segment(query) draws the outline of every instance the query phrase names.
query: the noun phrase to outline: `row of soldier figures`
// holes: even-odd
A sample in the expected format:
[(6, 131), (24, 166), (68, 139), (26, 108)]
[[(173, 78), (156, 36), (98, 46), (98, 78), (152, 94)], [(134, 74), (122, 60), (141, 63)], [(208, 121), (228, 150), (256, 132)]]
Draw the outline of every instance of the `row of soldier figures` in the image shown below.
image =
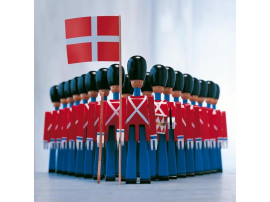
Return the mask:
[[(119, 64), (114, 64), (107, 68), (102, 68), (61, 83), (57, 86), (53, 86), (50, 90), (51, 100), (56, 110), (45, 113), (44, 145), (47, 149), (50, 142), (50, 149), (49, 172), (54, 172), (97, 179), (99, 136), (102, 135), (102, 150), (101, 179), (105, 177), (106, 181), (114, 181), (118, 174), (118, 146), (122, 146), (121, 161), (121, 179), (127, 183), (136, 183), (138, 175), (141, 183), (150, 183), (154, 179), (165, 180), (214, 172), (222, 172), (221, 148), (227, 146), (227, 138), (226, 115), (225, 111), (216, 110), (216, 105), (219, 98), (220, 90), (219, 86), (211, 81), (199, 80), (188, 74), (183, 74), (179, 71), (174, 71), (171, 67), (160, 65), (154, 65), (150, 72), (146, 72), (147, 67), (145, 59), (141, 56), (134, 56), (129, 59), (127, 66), (128, 74), (122, 69), (123, 86), (122, 91), (122, 128), (119, 127)], [(100, 102), (95, 101), (100, 92), (104, 93), (103, 130), (100, 134)], [(107, 100), (110, 90), (113, 94), (113, 100)], [(122, 133), (122, 139), (118, 140), (120, 129)], [(202, 106), (206, 100), (207, 107)], [(160, 97), (164, 93), (164, 100)], [(174, 100), (170, 102), (170, 95)], [(178, 100), (182, 97), (182, 103)]]

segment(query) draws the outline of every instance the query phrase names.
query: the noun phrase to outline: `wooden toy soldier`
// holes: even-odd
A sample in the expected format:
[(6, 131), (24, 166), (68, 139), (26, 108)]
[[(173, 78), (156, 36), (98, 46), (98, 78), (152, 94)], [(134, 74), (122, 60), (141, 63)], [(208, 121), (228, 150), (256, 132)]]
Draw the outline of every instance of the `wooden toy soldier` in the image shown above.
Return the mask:
[(140, 176), (140, 183), (151, 183), (150, 178), (150, 174), (149, 161), (148, 154), (147, 141), (150, 141), (150, 136), (155, 135), (156, 137), (155, 128), (154, 105), (154, 101), (153, 97), (140, 96), (140, 92), (146, 75), (146, 63), (145, 59), (141, 56), (134, 56), (129, 59), (127, 66), (128, 72), (131, 84), (134, 89), (134, 96), (129, 96), (127, 100), (126, 115), (125, 141), (128, 141), (127, 163), (126, 174), (126, 184), (136, 183), (137, 176), (136, 169), (136, 142), (140, 141), (139, 146)]
[(172, 114), (175, 109), (175, 107), (174, 102), (170, 102), (170, 96), (172, 93), (175, 83), (176, 77), (175, 72), (172, 67), (166, 66), (167, 71), (168, 73), (168, 77), (167, 81), (166, 86), (163, 93), (164, 93), (164, 98), (168, 103), (168, 113), (167, 126), (166, 130), (167, 130), (169, 135), (168, 148), (168, 158), (169, 178), (172, 179), (176, 179), (177, 177), (177, 173), (176, 156), (176, 152), (174, 134), (174, 126), (172, 125), (175, 125), (175, 113), (173, 116)]
[[(105, 135), (104, 140), (106, 143), (106, 181), (115, 181), (116, 167), (115, 162), (116, 164), (116, 154), (117, 156), (116, 147), (116, 141), (117, 143), (117, 148), (119, 145), (119, 136), (120, 130), (122, 130), (122, 134), (121, 138), (122, 146), (124, 146), (124, 129), (120, 129), (119, 126), (120, 101), (119, 98), (119, 64), (113, 64), (108, 68), (107, 75), (108, 83), (109, 83), (111, 91), (113, 94), (113, 99), (108, 101), (107, 102), (105, 124)], [(122, 127), (125, 123), (125, 114), (126, 100), (127, 99), (123, 98), (122, 107), (123, 107), (122, 114)], [(126, 152), (125, 147), (122, 147), (122, 154), (121, 154), (124, 159), (120, 158), (125, 161), (126, 156)], [(122, 81), (124, 81), (124, 77), (125, 73), (123, 66), (122, 68)], [(121, 175), (125, 181), (125, 173), (124, 176)], [(122, 171), (124, 173), (125, 171), (125, 167)], [(125, 162), (123, 165), (125, 166)]]
[(186, 146), (186, 172), (187, 176), (195, 176), (194, 159), (194, 147), (193, 149), (194, 144), (194, 140), (192, 128), (192, 119), (191, 115), (192, 111), (190, 109), (190, 104), (188, 104), (188, 99), (190, 98), (190, 94), (192, 93), (194, 82), (193, 83), (193, 78), (192, 76), (188, 74), (184, 74), (184, 88), (182, 93), (181, 96), (183, 100), (183, 103), (185, 107), (186, 114), (185, 120), (184, 135)]
[(64, 121), (65, 120), (63, 127), (64, 125), (64, 133), (62, 133), (62, 149), (63, 151), (62, 174), (67, 174), (68, 172), (68, 159), (69, 153), (68, 146), (69, 138), (71, 131), (71, 108), (74, 102), (72, 96), (70, 89), (70, 84), (71, 80), (70, 80), (64, 83), (64, 92), (66, 97), (66, 101), (69, 106), (64, 109), (65, 113)]
[(213, 109), (211, 108), (211, 104), (213, 99), (215, 96), (217, 87), (216, 87), (215, 83), (211, 81), (207, 81), (208, 89), (208, 93), (206, 101), (208, 110), (207, 109), (209, 121), (208, 125), (209, 131), (209, 142), (210, 140), (209, 148), (209, 152), (210, 168), (210, 172), (214, 173), (217, 171), (217, 167), (216, 148), (216, 143), (214, 127), (213, 113)]
[(76, 120), (75, 122), (77, 126), (76, 137), (76, 150), (77, 148), (76, 157), (75, 176), (78, 177), (82, 177), (84, 174), (84, 148), (86, 140), (87, 128), (88, 122), (87, 117), (88, 119), (88, 105), (87, 105), (89, 97), (85, 86), (85, 73), (78, 78), (77, 83), (78, 92), (83, 102), (83, 103), (78, 105), (77, 107), (77, 111)]
[(57, 134), (57, 147), (58, 151), (57, 156), (57, 173), (62, 173), (62, 169), (63, 165), (62, 166), (63, 158), (63, 150), (61, 146), (62, 146), (61, 141), (62, 143), (62, 136), (65, 132), (63, 124), (64, 126), (65, 122), (64, 124), (65, 112), (64, 110), (67, 106), (67, 102), (66, 97), (64, 91), (64, 83), (66, 82), (63, 82), (58, 85), (58, 93), (60, 100), (61, 105), (62, 103), (63, 109), (60, 109), (59, 112), (60, 119), (58, 120), (60, 121), (59, 126), (61, 132)]
[(133, 86), (132, 88), (131, 84), (128, 74), (126, 74), (125, 77), (122, 89), (122, 96), (126, 98), (128, 98), (128, 96), (132, 96), (134, 91)]
[(166, 86), (167, 81), (168, 77), (168, 72), (165, 66), (161, 65), (154, 65), (151, 69), (150, 73), (151, 83), (153, 90), (155, 94), (155, 103), (154, 101), (155, 107), (156, 129), (156, 131), (158, 135), (157, 140), (158, 138), (157, 157), (157, 171), (158, 179), (161, 180), (169, 180), (168, 155), (167, 152), (167, 142), (169, 139), (169, 135), (167, 132), (166, 128), (168, 112), (168, 105), (167, 101), (165, 101), (161, 100), (161, 93), (163, 93)]
[(208, 87), (207, 83), (203, 80), (199, 80), (201, 88), (198, 99), (197, 101), (199, 105), (201, 110), (202, 120), (200, 123), (202, 128), (203, 128), (202, 139), (202, 148), (203, 166), (203, 172), (204, 174), (208, 174), (210, 173), (210, 169), (209, 152), (208, 150), (209, 146), (209, 141), (208, 122), (208, 117), (207, 110), (204, 106), (203, 108), (203, 103), (206, 99), (208, 92)]
[(203, 168), (202, 149), (202, 139), (201, 126), (199, 121), (200, 117), (199, 107), (195, 106), (197, 101), (198, 101), (198, 98), (201, 88), (199, 80), (197, 78), (193, 77), (193, 83), (194, 81), (193, 89), (191, 95), (189, 99), (193, 108), (192, 110), (191, 108), (192, 113), (192, 115), (191, 113), (193, 119), (192, 122), (194, 127), (192, 127), (193, 133), (195, 140), (195, 150), (194, 155), (195, 157), (194, 162), (195, 174), (200, 175), (204, 174), (203, 173)]
[(184, 78), (183, 74), (179, 71), (175, 71), (175, 76), (176, 78), (174, 87), (172, 91), (172, 95), (174, 98), (174, 105), (170, 105), (171, 109), (171, 127), (174, 133), (174, 138), (177, 143), (177, 177), (183, 178), (186, 177), (186, 163), (185, 152), (184, 141), (183, 120), (183, 115), (182, 111), (186, 108), (183, 107), (179, 101), (179, 97), (180, 97), (184, 87)]
[(88, 105), (88, 109), (87, 120), (88, 121), (87, 132), (86, 143), (84, 159), (84, 178), (91, 178), (93, 175), (94, 155), (94, 140), (96, 143), (96, 133), (94, 133), (94, 128), (95, 120), (93, 115), (95, 114), (96, 106), (97, 105), (96, 98), (98, 95), (98, 91), (96, 85), (96, 71), (91, 71), (85, 75), (85, 85), (86, 91), (87, 91), (90, 98), (90, 101)]
[[(155, 180), (157, 175), (156, 173), (157, 169), (156, 164), (156, 156), (157, 144), (157, 140), (154, 136), (149, 137), (155, 138), (155, 139), (150, 140), (150, 144), (148, 148), (149, 157), (150, 171), (151, 180)], [(148, 72), (146, 72), (146, 76), (142, 87), (141, 90), (143, 95), (146, 96), (152, 96), (153, 90), (151, 84), (150, 77), (150, 73)], [(137, 173), (139, 176), (139, 159), (137, 159)], [(137, 155), (139, 152), (139, 148), (137, 144)]]
[(56, 147), (55, 140), (58, 128), (58, 122), (57, 124), (58, 116), (58, 112), (60, 105), (60, 101), (58, 93), (58, 86), (52, 86), (50, 90), (50, 94), (51, 100), (55, 109), (52, 114), (52, 124), (50, 142), (50, 148), (49, 167), (49, 171), (50, 173), (55, 172), (56, 167), (55, 162), (56, 164)]
[(105, 119), (105, 115), (107, 108), (107, 95), (108, 97), (110, 91), (110, 87), (107, 78), (107, 68), (100, 68), (96, 73), (96, 85), (98, 90), (100, 94), (104, 93), (104, 97), (103, 116), (103, 124), (102, 129), (104, 130), (100, 133), (100, 118), (101, 120), (100, 114), (101, 106), (99, 102), (97, 106), (96, 107), (96, 113), (95, 113), (97, 124), (95, 127), (96, 135), (95, 153), (94, 172), (93, 176), (96, 181), (97, 177), (98, 169), (99, 149), (100, 137), (99, 135), (102, 135), (102, 150), (101, 169), (101, 178), (102, 180), (105, 176), (105, 156), (104, 141)]

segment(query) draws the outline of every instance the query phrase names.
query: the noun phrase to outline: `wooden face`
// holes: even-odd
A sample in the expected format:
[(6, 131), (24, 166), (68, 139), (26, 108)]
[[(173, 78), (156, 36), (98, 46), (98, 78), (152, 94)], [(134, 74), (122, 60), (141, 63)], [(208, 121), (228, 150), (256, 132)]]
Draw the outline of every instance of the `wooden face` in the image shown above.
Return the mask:
[(181, 95), (181, 91), (172, 91), (172, 96), (175, 97), (180, 97)]
[(198, 97), (198, 101), (196, 102), (200, 103), (203, 103), (206, 98), (204, 97)]
[(80, 95), (82, 100), (88, 100), (89, 99), (89, 95), (86, 93), (84, 93)]
[(80, 95), (73, 95), (73, 99), (76, 101), (80, 101), (81, 99)]
[(172, 93), (172, 89), (174, 88), (165, 87), (167, 88), (165, 88), (163, 93), (166, 94), (171, 94)]
[(190, 93), (182, 93), (181, 96), (183, 100), (186, 100), (190, 98)]
[(89, 91), (88, 93), (89, 97), (95, 97), (95, 99), (98, 95), (98, 91)]
[(212, 104), (212, 98), (206, 98), (206, 102), (210, 104)]
[(63, 99), (60, 99), (61, 104), (67, 104), (68, 102), (66, 98), (61, 98)]
[(132, 94), (123, 94), (122, 97), (128, 98), (128, 96), (132, 96)]
[(196, 95), (191, 95), (193, 96), (189, 96), (191, 97), (189, 98), (191, 102), (196, 102), (198, 100), (198, 96)]
[(60, 105), (60, 102), (53, 102), (53, 106), (56, 107), (58, 107), (59, 109)]
[(219, 99), (212, 99), (212, 104), (215, 105), (217, 104), (218, 100)]
[(110, 88), (113, 94), (114, 93), (119, 93), (119, 85), (113, 85), (111, 86), (110, 87)]
[(73, 103), (74, 101), (72, 97), (68, 97), (67, 100), (68, 103)]
[(153, 87), (153, 92), (156, 93), (163, 93), (165, 88), (162, 86), (153, 86), (152, 89)]
[(103, 89), (99, 90), (100, 95), (102, 93), (104, 93), (104, 96), (108, 96), (110, 91), (111, 90), (106, 89)]
[(132, 87), (135, 88), (142, 88), (143, 84), (144, 81), (142, 80), (132, 80), (131, 83)]

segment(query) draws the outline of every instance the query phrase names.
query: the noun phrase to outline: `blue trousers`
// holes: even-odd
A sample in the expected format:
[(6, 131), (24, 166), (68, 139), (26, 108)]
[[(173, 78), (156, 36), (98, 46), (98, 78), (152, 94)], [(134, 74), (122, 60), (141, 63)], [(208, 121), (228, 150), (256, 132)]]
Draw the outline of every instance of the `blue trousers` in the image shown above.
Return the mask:
[(176, 156), (176, 150), (174, 138), (174, 131), (173, 129), (169, 129), (169, 133), (168, 150), (168, 162), (169, 174), (169, 178), (172, 179), (176, 179), (177, 177), (177, 173)]
[(158, 164), (158, 174), (159, 180), (168, 180), (169, 178), (168, 158), (167, 149), (167, 144), (165, 134), (159, 134), (159, 140), (157, 152)]
[(109, 128), (108, 141), (106, 144), (106, 180), (115, 180), (115, 176), (116, 160), (116, 148), (115, 133), (114, 126), (110, 126)]
[(66, 148), (62, 150), (63, 152), (63, 157), (62, 168), (62, 172), (63, 174), (67, 174), (68, 168), (68, 153), (69, 149), (68, 151), (68, 145)]
[(62, 173), (62, 168), (63, 154), (63, 150), (60, 148), (58, 148), (57, 151), (57, 171), (55, 172), (60, 173)]
[(93, 165), (94, 149), (95, 148), (91, 149), (91, 145), (89, 145), (89, 148), (85, 147), (84, 162), (84, 177), (87, 178), (91, 178), (93, 174)]
[(148, 153), (149, 151), (149, 158), (150, 168), (150, 172), (151, 180), (155, 180), (156, 178), (156, 174), (157, 176), (156, 171), (157, 171), (156, 164), (156, 150), (155, 145), (153, 145), (153, 149), (152, 151), (149, 143), (148, 151), (149, 149)]
[[(95, 142), (95, 155), (94, 170), (94, 175), (93, 173), (94, 179), (97, 179), (98, 167), (99, 150), (99, 148), (97, 145), (97, 142)], [(101, 179), (103, 179), (105, 175), (105, 150), (106, 149), (102, 148), (102, 152), (101, 165), (101, 171), (100, 176), (101, 174)]]
[(84, 172), (84, 143), (82, 143), (82, 149), (77, 149), (76, 156), (75, 174), (76, 177), (82, 177)]
[[(194, 148), (191, 148), (191, 145), (189, 145), (189, 148), (186, 147), (186, 168), (187, 176), (193, 176), (195, 175), (194, 160)], [(190, 144), (192, 143), (188, 141), (187, 140), (186, 144)]]
[(203, 166), (202, 151), (202, 147), (200, 147), (199, 142), (195, 142), (195, 155), (194, 153), (195, 157), (195, 174), (203, 174)]
[(186, 177), (186, 162), (185, 153), (185, 149), (184, 145), (181, 145), (182, 143), (180, 142), (180, 148), (177, 149), (177, 173), (178, 177)]
[(68, 174), (70, 175), (74, 175), (75, 173), (75, 164), (76, 154), (75, 141), (73, 141), (72, 144), (71, 148), (69, 148), (68, 161)]
[(210, 168), (210, 172), (216, 172), (217, 170), (217, 164), (216, 149), (216, 145), (213, 145), (216, 143), (211, 142), (212, 146), (212, 148), (209, 148), (209, 152)]
[(204, 174), (206, 174), (210, 173), (210, 167), (209, 154), (209, 150), (205, 144), (204, 145), (204, 141), (202, 147), (203, 163), (203, 168)]
[(218, 172), (222, 172), (223, 168), (222, 167), (222, 158), (221, 151), (221, 147), (218, 147), (218, 143), (216, 149), (217, 164), (217, 170)]
[(56, 156), (56, 149), (55, 148), (51, 148), (50, 150), (49, 163), (49, 170), (50, 174), (51, 172), (55, 172), (55, 168)]

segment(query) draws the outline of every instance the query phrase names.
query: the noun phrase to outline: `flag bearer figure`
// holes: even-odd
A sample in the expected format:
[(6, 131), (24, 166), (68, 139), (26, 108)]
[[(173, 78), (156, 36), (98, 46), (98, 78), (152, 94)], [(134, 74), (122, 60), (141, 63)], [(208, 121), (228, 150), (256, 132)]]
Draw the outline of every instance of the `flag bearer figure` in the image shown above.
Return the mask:
[[(156, 173), (157, 169), (156, 164), (156, 156), (157, 144), (157, 140), (153, 139), (148, 148), (149, 156), (150, 172), (151, 180), (155, 180), (157, 175)], [(143, 86), (141, 89), (143, 95), (146, 96), (152, 96), (153, 90), (151, 84), (150, 77), (150, 73), (148, 72), (146, 72), (146, 76), (144, 81)], [(139, 158), (137, 162), (139, 166), (139, 160)], [(139, 173), (139, 169), (138, 169), (137, 170), (137, 173)], [(137, 150), (139, 150), (138, 148), (137, 146)], [(139, 168), (140, 167), (138, 166), (136, 167)], [(154, 137), (155, 139), (155, 136), (151, 136)], [(156, 144), (153, 144), (154, 143)], [(138, 154), (138, 151), (137, 152)]]
[(93, 175), (94, 155), (94, 141), (96, 141), (96, 133), (94, 133), (95, 116), (96, 104), (97, 106), (96, 98), (98, 95), (98, 91), (96, 85), (96, 71), (91, 71), (85, 75), (85, 85), (86, 91), (87, 91), (90, 98), (90, 103), (89, 101), (88, 107), (87, 122), (88, 120), (87, 132), (86, 143), (84, 159), (84, 178), (91, 178)]
[(58, 127), (56, 120), (57, 120), (58, 112), (60, 105), (60, 101), (58, 93), (58, 86), (52, 86), (50, 89), (50, 94), (51, 100), (55, 109), (52, 114), (52, 124), (50, 142), (50, 149), (49, 166), (49, 172), (51, 173), (55, 172), (56, 167), (55, 162), (56, 164), (56, 146), (55, 142), (56, 134)]
[[(195, 144), (194, 153), (195, 159), (194, 163), (195, 173), (197, 175), (202, 175), (203, 173), (203, 168), (202, 149), (202, 137), (200, 131), (200, 122), (198, 122), (199, 118), (199, 109), (197, 106), (196, 110), (195, 109), (196, 103), (198, 100), (198, 98), (201, 88), (199, 80), (197, 78), (193, 77), (194, 85), (193, 84), (193, 89), (191, 95), (189, 99), (193, 108), (193, 129), (193, 133), (195, 140)], [(195, 111), (196, 111), (196, 118), (195, 115)]]
[(57, 146), (58, 150), (57, 157), (57, 173), (62, 173), (63, 155), (63, 150), (61, 146), (62, 138), (63, 134), (67, 131), (64, 130), (65, 118), (65, 110), (64, 110), (67, 106), (67, 102), (64, 90), (64, 83), (66, 82), (63, 82), (58, 85), (58, 92), (60, 100), (61, 105), (62, 103), (63, 109), (60, 109), (59, 112), (60, 119), (58, 120), (60, 121), (59, 125), (60, 129), (60, 133), (58, 134), (57, 135)]
[(208, 89), (208, 93), (206, 101), (208, 110), (207, 109), (208, 114), (209, 124), (209, 135), (210, 139), (209, 150), (210, 170), (210, 172), (215, 173), (216, 173), (217, 169), (217, 165), (216, 150), (216, 142), (214, 129), (213, 110), (211, 107), (211, 104), (214, 97), (215, 97), (216, 91), (217, 88), (215, 83), (211, 81), (207, 81)]
[(216, 121), (218, 126), (214, 127), (214, 128), (216, 131), (216, 147), (217, 165), (217, 172), (222, 172), (222, 161), (221, 150), (223, 143), (222, 130), (222, 126), (221, 121), (222, 118), (220, 110), (216, 110), (216, 105), (218, 101), (220, 93), (220, 88), (218, 84), (216, 84), (217, 89), (214, 98), (212, 100), (212, 107), (214, 110), (215, 115), (216, 117)]
[(77, 129), (78, 123), (77, 119), (78, 115), (78, 106), (80, 102), (81, 98), (79, 94), (78, 87), (78, 77), (76, 77), (72, 79), (70, 83), (70, 89), (74, 102), (75, 100), (75, 105), (72, 106), (71, 117), (71, 130), (69, 138), (69, 150), (68, 169), (68, 174), (71, 175), (75, 175), (76, 156), (76, 146), (75, 142), (77, 137)]
[(66, 97), (66, 101), (69, 106), (64, 109), (65, 113), (64, 112), (65, 116), (64, 118), (65, 122), (64, 129), (62, 130), (66, 131), (62, 134), (62, 145), (63, 155), (62, 170), (62, 174), (67, 174), (68, 172), (68, 157), (69, 153), (68, 146), (69, 138), (71, 131), (71, 108), (74, 102), (72, 96), (70, 89), (70, 84), (71, 80), (70, 80), (64, 83), (64, 92)]
[(177, 143), (177, 161), (176, 159), (177, 165), (177, 177), (183, 178), (186, 177), (186, 165), (185, 150), (184, 143), (183, 118), (182, 107), (183, 107), (179, 101), (179, 97), (180, 97), (184, 87), (184, 78), (183, 74), (179, 71), (175, 71), (175, 74), (176, 78), (174, 87), (172, 93), (173, 98), (174, 96), (174, 105), (170, 105), (171, 107), (171, 116), (172, 128), (174, 132), (174, 138)]
[(136, 183), (136, 146), (136, 142), (140, 141), (139, 146), (140, 175), (140, 183), (151, 183), (150, 178), (150, 172), (148, 152), (147, 143), (150, 139), (150, 135), (156, 135), (155, 130), (154, 105), (154, 101), (153, 97), (140, 96), (140, 92), (146, 75), (146, 62), (144, 58), (140, 56), (134, 56), (129, 59), (127, 66), (128, 72), (131, 84), (134, 89), (134, 96), (129, 96), (127, 101), (126, 112), (125, 141), (128, 141), (127, 163), (126, 174), (126, 184)]
[(122, 90), (122, 96), (126, 98), (128, 98), (128, 96), (132, 96), (134, 91), (133, 86), (132, 88), (131, 84), (128, 74), (126, 74), (125, 77)]
[(75, 177), (82, 177), (84, 172), (84, 149), (86, 137), (88, 121), (87, 122), (88, 109), (88, 105), (87, 105), (89, 97), (86, 90), (84, 81), (85, 79), (85, 75), (82, 75), (78, 78), (77, 83), (78, 93), (83, 101), (83, 103), (78, 105), (77, 108), (77, 112), (75, 124), (77, 129), (76, 134), (76, 151), (77, 149), (76, 155)]
[[(125, 180), (125, 174), (126, 168), (125, 170), (126, 158), (126, 148), (124, 142), (124, 129), (119, 129), (119, 114), (120, 110), (119, 89), (119, 64), (113, 64), (108, 68), (107, 75), (108, 83), (109, 83), (111, 91), (113, 94), (113, 100), (107, 101), (106, 117), (105, 122), (105, 135), (104, 140), (106, 143), (106, 181), (115, 181), (116, 167), (116, 160), (117, 154), (116, 149), (119, 145), (119, 138), (120, 130), (122, 130), (121, 142), (122, 142), (122, 154), (121, 160), (122, 158), (121, 164), (124, 166), (121, 166), (123, 174), (122, 178)], [(126, 100), (127, 99), (123, 98), (122, 103), (122, 125), (124, 128), (125, 120), (125, 114)], [(125, 73), (123, 66), (122, 68), (122, 81), (124, 81), (124, 77)]]
[(210, 169), (209, 152), (208, 150), (209, 144), (208, 122), (207, 111), (206, 107), (203, 107), (203, 103), (206, 99), (208, 92), (208, 86), (205, 80), (199, 80), (201, 88), (198, 99), (197, 101), (200, 107), (201, 111), (201, 115), (202, 121), (200, 121), (200, 122), (202, 129), (202, 148), (203, 166), (203, 172), (204, 174), (208, 174), (210, 173)]
[[(151, 69), (150, 73), (151, 83), (153, 90), (155, 94), (155, 111), (156, 127), (156, 131), (158, 135), (157, 140), (158, 138), (157, 157), (157, 173), (159, 180), (169, 180), (168, 155), (167, 152), (167, 142), (169, 139), (169, 135), (167, 132), (166, 128), (168, 112), (168, 105), (167, 101), (165, 101), (161, 100), (161, 93), (163, 93), (166, 86), (167, 81), (168, 77), (168, 72), (165, 66), (161, 65), (157, 64), (159, 65), (154, 65)], [(156, 146), (152, 149), (156, 149)], [(153, 135), (150, 139), (152, 140)]]
[(166, 66), (167, 71), (168, 73), (168, 77), (165, 89), (164, 90), (164, 97), (165, 99), (168, 103), (168, 111), (167, 126), (166, 130), (168, 131), (169, 135), (169, 140), (167, 145), (168, 147), (168, 158), (169, 178), (171, 179), (176, 179), (177, 177), (177, 173), (176, 156), (176, 152), (174, 134), (175, 119), (175, 115), (174, 113), (175, 107), (174, 102), (170, 102), (170, 96), (175, 85), (176, 75), (175, 77), (175, 72), (172, 67)]
[(186, 172), (187, 176), (195, 176), (194, 159), (194, 147), (193, 149), (194, 144), (194, 140), (192, 126), (192, 114), (191, 116), (192, 111), (190, 109), (190, 104), (188, 104), (188, 99), (190, 98), (190, 94), (192, 93), (194, 82), (193, 83), (193, 78), (192, 76), (188, 74), (184, 74), (184, 88), (182, 93), (181, 96), (183, 100), (183, 105), (184, 103), (186, 113), (185, 114), (186, 117), (185, 118), (184, 136), (186, 144)]
[(99, 148), (99, 143), (100, 139), (99, 135), (103, 135), (102, 136), (102, 150), (101, 169), (101, 178), (102, 180), (105, 176), (105, 158), (104, 139), (105, 120), (105, 116), (107, 108), (107, 96), (109, 95), (110, 89), (110, 88), (107, 77), (107, 68), (102, 68), (97, 71), (96, 76), (96, 85), (98, 90), (100, 94), (104, 92), (104, 97), (103, 116), (103, 127), (102, 125), (103, 130), (100, 134), (100, 114), (101, 106), (99, 102), (97, 106), (96, 107), (95, 117), (95, 121), (97, 124), (95, 126), (96, 136), (95, 153), (94, 172), (93, 176), (96, 181), (97, 177), (98, 168)]

